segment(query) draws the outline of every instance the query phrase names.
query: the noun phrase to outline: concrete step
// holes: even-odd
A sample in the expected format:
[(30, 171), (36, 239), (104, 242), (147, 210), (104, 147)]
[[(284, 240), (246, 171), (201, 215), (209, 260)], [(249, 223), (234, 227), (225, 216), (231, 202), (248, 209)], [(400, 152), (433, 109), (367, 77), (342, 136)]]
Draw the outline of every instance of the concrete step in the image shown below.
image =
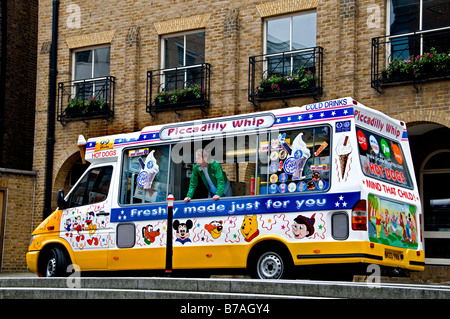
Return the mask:
[(125, 277), (93, 277), (89, 278), (81, 277), (55, 278), (24, 278), (2, 277), (0, 281), (0, 299), (21, 298), (44, 299), (57, 299), (61, 298), (78, 299), (87, 299), (91, 298), (102, 299), (112, 298), (117, 299), (179, 299), (213, 299), (217, 298), (226, 299), (290, 298), (346, 298), (369, 299), (450, 299), (450, 286), (397, 284), (372, 284), (356, 282), (341, 282), (298, 280), (279, 280), (275, 281), (263, 280), (225, 278), (221, 279), (187, 278), (174, 278), (152, 277), (147, 278)]

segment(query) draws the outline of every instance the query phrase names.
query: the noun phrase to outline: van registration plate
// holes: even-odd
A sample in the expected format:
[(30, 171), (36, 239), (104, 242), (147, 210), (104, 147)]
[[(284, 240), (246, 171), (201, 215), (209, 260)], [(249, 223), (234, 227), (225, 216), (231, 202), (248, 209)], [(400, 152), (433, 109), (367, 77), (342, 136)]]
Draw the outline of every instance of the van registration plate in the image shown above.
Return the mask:
[(385, 251), (385, 258), (392, 259), (392, 260), (396, 260), (400, 261), (403, 260), (403, 254), (399, 251), (387, 249)]

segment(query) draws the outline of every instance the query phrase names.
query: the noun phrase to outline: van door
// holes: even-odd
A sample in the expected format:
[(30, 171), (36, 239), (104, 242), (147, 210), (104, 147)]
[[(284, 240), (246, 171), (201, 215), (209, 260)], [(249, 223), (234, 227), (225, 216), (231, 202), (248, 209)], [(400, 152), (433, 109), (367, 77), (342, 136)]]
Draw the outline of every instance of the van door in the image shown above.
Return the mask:
[(114, 165), (108, 165), (106, 166), (99, 166), (88, 169), (69, 194), (66, 199), (68, 208), (63, 210), (61, 218), (61, 232), (60, 236), (66, 240), (73, 249), (77, 264), (83, 270), (107, 269), (107, 250), (111, 242), (112, 238), (110, 222), (111, 206), (111, 190), (113, 183), (113, 177)]

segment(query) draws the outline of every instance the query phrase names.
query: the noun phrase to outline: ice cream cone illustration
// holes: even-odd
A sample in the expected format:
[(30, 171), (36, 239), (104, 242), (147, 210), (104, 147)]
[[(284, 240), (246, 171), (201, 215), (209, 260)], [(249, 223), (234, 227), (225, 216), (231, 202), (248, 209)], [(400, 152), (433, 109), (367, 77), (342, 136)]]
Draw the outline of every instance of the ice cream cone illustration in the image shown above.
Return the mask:
[(292, 180), (299, 180), (304, 178), (303, 174), (303, 170), (305, 165), (311, 154), (309, 149), (307, 148), (306, 144), (302, 139), (303, 133), (301, 133), (296, 136), (291, 146), (292, 151), (290, 157), (294, 158), (296, 163), (294, 173), (293, 171)]
[(341, 177), (344, 178), (346, 170), (346, 168), (349, 156), (352, 151), (351, 143), (348, 141), (349, 137), (350, 136), (342, 136), (340, 140), (336, 149), (337, 153), (339, 156), (340, 169)]
[(83, 164), (86, 164), (85, 155), (85, 151), (87, 142), (86, 141), (83, 135), (79, 135), (77, 144), (80, 151), (80, 153), (81, 159)]
[(342, 154), (344, 155), (339, 155), (340, 165), (341, 170), (341, 174), (342, 178), (344, 178), (346, 166), (348, 159), (349, 154)]
[(150, 189), (152, 185), (154, 179), (156, 175), (159, 171), (159, 166), (154, 156), (155, 149), (154, 151), (153, 149), (147, 157), (144, 166), (144, 171), (148, 173), (148, 177), (147, 181), (144, 186), (143, 184), (144, 189)]

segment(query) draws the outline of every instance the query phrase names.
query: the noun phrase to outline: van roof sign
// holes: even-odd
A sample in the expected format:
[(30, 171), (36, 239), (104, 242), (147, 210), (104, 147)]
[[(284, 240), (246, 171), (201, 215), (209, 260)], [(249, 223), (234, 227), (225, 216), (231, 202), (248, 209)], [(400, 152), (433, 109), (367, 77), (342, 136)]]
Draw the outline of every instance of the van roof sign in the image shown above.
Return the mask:
[(264, 114), (258, 114), (246, 116), (204, 121), (200, 121), (179, 125), (166, 126), (161, 129), (160, 134), (160, 138), (163, 140), (177, 139), (181, 138), (194, 137), (209, 135), (222, 134), (238, 132), (250, 130), (270, 128), (275, 122), (275, 118), (273, 114), (268, 113)]

